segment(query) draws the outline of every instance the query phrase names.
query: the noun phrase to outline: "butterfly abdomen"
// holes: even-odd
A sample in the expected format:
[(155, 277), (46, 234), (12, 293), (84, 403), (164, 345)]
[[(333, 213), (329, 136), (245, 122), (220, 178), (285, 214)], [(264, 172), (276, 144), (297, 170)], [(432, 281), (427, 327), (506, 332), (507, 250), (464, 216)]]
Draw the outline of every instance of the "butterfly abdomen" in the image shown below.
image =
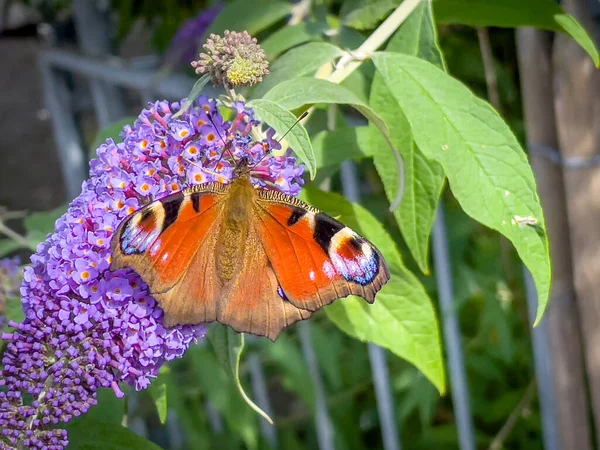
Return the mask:
[(230, 188), (230, 194), (225, 207), (224, 227), (218, 239), (215, 257), (219, 276), (223, 282), (231, 281), (239, 271), (243, 262), (250, 229), (250, 216), (252, 212), (252, 199), (255, 194), (254, 189), (248, 178), (239, 178)]

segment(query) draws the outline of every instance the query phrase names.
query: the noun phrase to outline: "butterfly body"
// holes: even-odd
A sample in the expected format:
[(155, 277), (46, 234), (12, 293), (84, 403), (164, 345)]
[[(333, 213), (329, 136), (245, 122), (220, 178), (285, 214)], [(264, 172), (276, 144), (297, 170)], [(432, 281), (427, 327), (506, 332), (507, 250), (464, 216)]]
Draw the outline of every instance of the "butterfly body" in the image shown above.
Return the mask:
[(266, 336), (274, 340), (284, 328), (311, 315), (315, 311), (339, 298), (354, 294), (373, 302), (376, 293), (389, 280), (389, 271), (381, 254), (372, 244), (339, 222), (306, 203), (277, 191), (253, 187), (247, 162), (241, 161), (230, 184), (206, 183), (150, 203), (124, 220), (116, 232), (112, 242), (113, 254), (112, 270), (130, 266), (142, 277), (165, 312), (164, 326), (217, 321), (240, 331)]

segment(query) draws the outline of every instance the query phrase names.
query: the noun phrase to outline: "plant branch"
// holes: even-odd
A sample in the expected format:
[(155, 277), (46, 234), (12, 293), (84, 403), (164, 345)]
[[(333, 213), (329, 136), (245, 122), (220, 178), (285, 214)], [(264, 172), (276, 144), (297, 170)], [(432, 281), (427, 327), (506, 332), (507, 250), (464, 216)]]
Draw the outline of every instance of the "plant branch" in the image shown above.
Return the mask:
[(35, 251), (36, 247), (31, 244), (25, 237), (19, 234), (8, 227), (0, 220), (0, 234), (4, 234), (6, 236), (19, 244), (23, 247)]
[(419, 5), (422, 0), (404, 0), (396, 9), (362, 44), (359, 48), (354, 51), (350, 52), (339, 60), (335, 70), (328, 78), (329, 81), (339, 83), (349, 76), (355, 70), (367, 59), (385, 43), (399, 27)]

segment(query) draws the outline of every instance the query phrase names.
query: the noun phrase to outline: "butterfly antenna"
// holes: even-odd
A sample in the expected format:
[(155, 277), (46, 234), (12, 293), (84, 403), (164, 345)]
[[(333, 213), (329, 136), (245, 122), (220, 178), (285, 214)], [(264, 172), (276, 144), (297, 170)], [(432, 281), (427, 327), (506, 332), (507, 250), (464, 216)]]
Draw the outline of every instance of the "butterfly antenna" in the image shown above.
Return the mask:
[(222, 176), (222, 175), (216, 172), (212, 171), (204, 166), (201, 165), (187, 158), (183, 157), (183, 160), (187, 161), (190, 164), (194, 166), (199, 168), (205, 172), (210, 174), (216, 177), (218, 177)]
[(212, 112), (207, 112), (207, 116), (209, 120), (213, 126), (215, 130), (215, 131), (221, 140), (223, 144), (223, 150), (219, 158), (218, 162), (220, 162), (222, 158), (224, 153), (227, 152), (231, 159), (235, 162), (235, 158), (230, 148), (232, 144), (232, 141), (227, 142), (221, 135), (219, 132), (218, 128), (212, 118), (211, 113)]
[(279, 144), (292, 129), (302, 120), (307, 116), (308, 116), (308, 111), (305, 111), (302, 115), (298, 117), (296, 121), (290, 127), (277, 141)]
[[(297, 119), (290, 127), (277, 141), (279, 143), (283, 140), (288, 133), (302, 120), (307, 116), (308, 116), (308, 111), (305, 111), (302, 115), (297, 118)], [(253, 166), (256, 166), (265, 159), (267, 155), (271, 153), (271, 148), (269, 144), (267, 143), (263, 143), (264, 154), (263, 157)]]

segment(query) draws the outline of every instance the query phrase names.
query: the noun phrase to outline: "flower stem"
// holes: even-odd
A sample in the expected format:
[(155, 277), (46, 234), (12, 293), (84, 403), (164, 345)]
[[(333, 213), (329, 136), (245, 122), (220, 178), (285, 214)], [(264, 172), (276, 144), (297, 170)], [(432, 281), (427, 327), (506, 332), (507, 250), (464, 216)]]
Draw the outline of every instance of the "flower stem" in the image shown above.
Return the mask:
[(361, 65), (364, 60), (370, 58), (373, 52), (380, 48), (419, 5), (422, 0), (404, 0), (396, 9), (363, 43), (359, 48), (343, 57), (339, 61), (335, 70), (328, 78), (329, 81), (339, 83), (349, 76), (355, 70)]

